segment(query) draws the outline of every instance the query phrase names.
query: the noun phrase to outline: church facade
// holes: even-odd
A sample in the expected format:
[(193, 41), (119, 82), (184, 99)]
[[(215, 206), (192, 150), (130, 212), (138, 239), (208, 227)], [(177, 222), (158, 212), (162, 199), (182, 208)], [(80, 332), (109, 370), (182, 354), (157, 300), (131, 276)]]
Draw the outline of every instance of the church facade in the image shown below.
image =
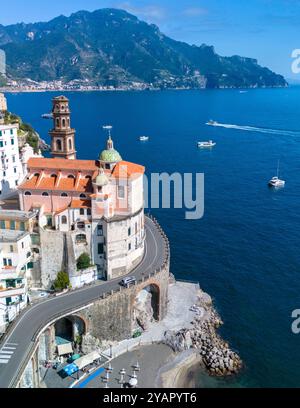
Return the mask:
[[(80, 160), (76, 158), (75, 130), (71, 128), (69, 101), (65, 96), (53, 98), (53, 128), (50, 132), (51, 140), (51, 158), (30, 158), (27, 164), (28, 173), (25, 179), (18, 188), (21, 211), (37, 211), (39, 225), (42, 231), (41, 238), (42, 261), (41, 265), (42, 282), (45, 287), (49, 286), (59, 270), (66, 269), (74, 286), (80, 285), (83, 271), (76, 271), (76, 260), (83, 253), (89, 253), (94, 267), (93, 278), (113, 279), (126, 275), (139, 263), (143, 256), (145, 243), (143, 178), (145, 170), (143, 166), (122, 160), (121, 156), (115, 148), (110, 132), (104, 150), (96, 157), (91, 160)], [(60, 257), (55, 263), (55, 245), (57, 245), (57, 253)], [(52, 257), (51, 265), (45, 260)]]

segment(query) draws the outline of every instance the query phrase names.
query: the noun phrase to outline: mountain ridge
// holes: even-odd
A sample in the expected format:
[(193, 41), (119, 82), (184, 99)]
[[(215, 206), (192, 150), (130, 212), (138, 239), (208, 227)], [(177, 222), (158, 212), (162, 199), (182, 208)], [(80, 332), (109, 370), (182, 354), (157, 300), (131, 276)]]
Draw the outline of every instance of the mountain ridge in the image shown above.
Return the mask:
[(61, 15), (47, 22), (27, 23), (20, 23), (7, 26), (0, 25), (0, 46), (7, 54), (7, 73), (10, 78), (19, 79), (29, 78), (37, 82), (61, 80), (65, 83), (72, 81), (87, 82), (99, 85), (110, 85), (117, 86), (134, 82), (161, 88), (184, 87), (192, 88), (263, 87), (277, 87), (288, 86), (284, 78), (268, 69), (259, 65), (256, 59), (238, 56), (224, 57), (218, 55), (213, 47), (205, 44), (198, 46), (175, 40), (163, 34), (156, 25), (146, 23), (124, 10), (108, 8), (90, 12), (82, 10), (72, 14), (68, 17)]

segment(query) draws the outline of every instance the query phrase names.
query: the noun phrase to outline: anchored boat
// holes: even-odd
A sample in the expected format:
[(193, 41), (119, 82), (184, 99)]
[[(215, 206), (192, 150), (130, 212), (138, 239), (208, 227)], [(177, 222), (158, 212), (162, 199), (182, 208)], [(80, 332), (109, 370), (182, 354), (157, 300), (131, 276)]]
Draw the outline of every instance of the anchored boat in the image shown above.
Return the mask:
[(201, 148), (211, 148), (215, 146), (217, 144), (211, 140), (207, 141), (198, 142), (198, 147)]

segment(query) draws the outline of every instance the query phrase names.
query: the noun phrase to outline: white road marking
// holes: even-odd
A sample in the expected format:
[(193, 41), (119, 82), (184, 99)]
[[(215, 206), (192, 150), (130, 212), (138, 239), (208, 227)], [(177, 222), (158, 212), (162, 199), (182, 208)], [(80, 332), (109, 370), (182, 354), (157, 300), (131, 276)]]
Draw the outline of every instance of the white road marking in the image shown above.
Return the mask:
[(8, 350), (16, 350), (16, 347), (4, 346), (3, 346), (2, 350), (6, 349), (5, 350), (7, 349)]
[(2, 354), (6, 354), (10, 355), (14, 354), (14, 351), (2, 350), (4, 349), (0, 350), (0, 356)]
[(9, 360), (0, 359), (0, 364), (8, 364)]

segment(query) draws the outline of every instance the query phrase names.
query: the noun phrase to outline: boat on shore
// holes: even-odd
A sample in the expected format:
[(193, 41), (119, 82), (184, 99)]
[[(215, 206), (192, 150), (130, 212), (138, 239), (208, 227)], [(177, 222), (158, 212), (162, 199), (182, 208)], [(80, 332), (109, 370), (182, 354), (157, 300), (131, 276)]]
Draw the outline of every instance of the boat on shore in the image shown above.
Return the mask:
[(211, 148), (215, 146), (216, 144), (216, 142), (214, 142), (211, 140), (207, 141), (205, 141), (199, 142), (197, 144), (199, 149), (200, 148)]

